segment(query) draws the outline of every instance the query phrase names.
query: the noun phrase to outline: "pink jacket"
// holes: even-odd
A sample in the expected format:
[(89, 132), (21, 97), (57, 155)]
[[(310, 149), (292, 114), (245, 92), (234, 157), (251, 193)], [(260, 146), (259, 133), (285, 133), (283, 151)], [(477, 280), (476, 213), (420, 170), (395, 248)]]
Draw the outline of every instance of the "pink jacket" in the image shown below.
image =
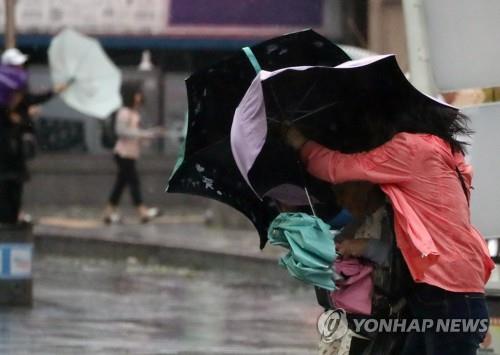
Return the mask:
[(449, 145), (439, 137), (428, 134), (399, 133), (391, 140), (383, 145), (368, 152), (353, 154), (344, 154), (326, 148), (310, 140), (301, 150), (301, 156), (311, 174), (321, 179), (334, 183), (349, 181), (368, 181), (378, 184), (392, 202), (395, 218), (394, 224), (397, 242), (414, 280), (436, 286), (453, 292), (484, 292), (484, 287), (494, 266), (484, 240), (479, 232), (471, 225), (469, 208), (464, 191), (455, 169), (460, 169), (469, 191), (472, 178), (472, 168), (465, 163), (462, 153), (453, 154)]
[(113, 151), (122, 158), (135, 159), (140, 157), (141, 144), (144, 139), (152, 138), (153, 136), (150, 131), (140, 128), (141, 117), (138, 111), (125, 107), (121, 107), (117, 113), (115, 127), (118, 138)]

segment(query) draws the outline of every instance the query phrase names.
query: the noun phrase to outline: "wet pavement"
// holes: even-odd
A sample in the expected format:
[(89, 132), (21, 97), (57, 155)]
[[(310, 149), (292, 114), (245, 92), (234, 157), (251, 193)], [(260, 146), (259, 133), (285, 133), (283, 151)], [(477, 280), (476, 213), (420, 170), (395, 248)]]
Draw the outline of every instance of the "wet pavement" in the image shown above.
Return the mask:
[(0, 309), (0, 354), (48, 354), (52, 355), (93, 354), (257, 354), (273, 355), (282, 354), (301, 355), (314, 354), (317, 335), (315, 328), (316, 318), (321, 311), (316, 304), (313, 290), (276, 281), (271, 273), (259, 275), (208, 270), (200, 271), (156, 265), (140, 265), (132, 258), (125, 262), (112, 262), (104, 260), (75, 259), (45, 256), (35, 261), (35, 304), (33, 309)]
[(66, 239), (91, 240), (142, 245), (153, 245), (164, 248), (189, 250), (204, 253), (221, 253), (238, 257), (276, 261), (284, 249), (268, 245), (264, 250), (259, 250), (259, 238), (255, 229), (237, 229), (205, 224), (205, 215), (192, 212), (173, 210), (166, 211), (161, 217), (148, 224), (141, 224), (132, 217), (128, 216), (123, 223), (109, 226), (104, 224), (100, 216), (102, 209), (80, 208), (74, 208), (39, 211), (35, 214), (38, 223), (35, 225), (34, 232), (36, 236), (53, 237), (62, 237)]

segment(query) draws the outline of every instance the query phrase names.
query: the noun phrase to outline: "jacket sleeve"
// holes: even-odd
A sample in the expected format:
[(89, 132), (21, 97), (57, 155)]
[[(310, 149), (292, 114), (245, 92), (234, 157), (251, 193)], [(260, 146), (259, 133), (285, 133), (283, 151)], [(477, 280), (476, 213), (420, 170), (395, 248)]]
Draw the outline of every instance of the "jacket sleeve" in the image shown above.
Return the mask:
[(388, 242), (380, 240), (372, 239), (367, 239), (367, 246), (365, 250), (362, 255), (365, 258), (374, 262), (379, 265), (383, 264), (388, 258), (391, 246)]
[(42, 104), (51, 99), (55, 94), (53, 90), (48, 90), (48, 91), (37, 93), (27, 93), (24, 98), (25, 102), (27, 106)]
[(311, 141), (307, 142), (301, 150), (301, 157), (309, 173), (318, 178), (333, 183), (340, 183), (348, 181), (367, 181), (378, 184), (393, 183), (401, 183), (407, 181), (412, 178), (411, 166), (411, 162), (414, 158), (414, 150), (410, 134), (400, 133), (395, 136), (388, 142), (370, 151), (361, 153), (351, 154), (346, 154), (326, 148), (315, 142)]
[(130, 120), (130, 116), (128, 112), (124, 109), (120, 109), (117, 113), (116, 120), (115, 124), (116, 132), (119, 138), (151, 138), (152, 136), (151, 132), (147, 130), (142, 129), (133, 127), (131, 127)]

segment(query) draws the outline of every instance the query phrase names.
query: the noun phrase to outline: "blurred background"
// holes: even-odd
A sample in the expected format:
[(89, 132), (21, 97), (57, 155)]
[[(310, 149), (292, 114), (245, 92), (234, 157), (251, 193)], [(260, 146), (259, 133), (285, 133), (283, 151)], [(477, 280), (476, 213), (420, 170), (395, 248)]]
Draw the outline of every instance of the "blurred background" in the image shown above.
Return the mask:
[[(162, 206), (172, 206), (195, 201), (197, 208), (215, 204), (202, 199), (188, 199), (184, 196), (166, 196), (162, 192), (178, 151), (187, 104), (184, 80), (191, 72), (213, 63), (246, 46), (277, 35), (306, 28), (313, 28), (336, 43), (357, 47), (375, 53), (395, 53), (402, 70), (409, 70), (404, 16), (402, 0), (220, 0), (216, 1), (196, 0), (88, 0), (84, 2), (76, 0), (7, 0), (0, 2), (0, 26), (4, 29), (8, 6), (12, 13), (9, 34), (17, 47), (29, 55), (30, 86), (34, 91), (50, 87), (50, 78), (47, 63), (47, 51), (51, 38), (64, 28), (69, 27), (97, 38), (109, 56), (121, 70), (124, 80), (140, 79), (143, 83), (146, 99), (143, 115), (145, 126), (163, 125), (169, 132), (168, 138), (153, 144), (145, 150), (146, 157), (140, 161), (146, 201)], [(110, 186), (114, 167), (109, 162), (109, 153), (100, 146), (98, 120), (90, 119), (66, 106), (58, 97), (44, 106), (37, 124), (37, 134), (40, 153), (32, 165), (33, 176), (25, 195), (27, 209), (51, 205), (101, 205), (106, 201), (102, 191), (94, 186)], [(484, 90), (474, 89), (448, 93), (443, 97), (449, 102), (461, 105), (496, 100), (500, 93), (498, 89), (489, 88)]]
[[(184, 79), (192, 72), (227, 56), (243, 47), (277, 35), (306, 28), (313, 28), (334, 42), (365, 48), (381, 53), (397, 53), (401, 67), (407, 68), (404, 26), (401, 1), (294, 0), (274, 1), (227, 0), (214, 2), (199, 0), (66, 0), (18, 0), (14, 2), (16, 46), (30, 56), (29, 65), (31, 91), (50, 87), (50, 78), (47, 63), (47, 49), (52, 37), (65, 27), (73, 28), (83, 33), (97, 37), (110, 57), (121, 70), (124, 80), (142, 79), (146, 100), (143, 115), (145, 126), (163, 125), (169, 130), (169, 137), (148, 147), (140, 164), (146, 202), (162, 206), (169, 206), (192, 201), (182, 196), (166, 196), (162, 192), (176, 157), (187, 106)], [(106, 193), (94, 186), (110, 186), (114, 167), (109, 161), (109, 153), (100, 146), (98, 120), (90, 119), (66, 106), (58, 97), (44, 106), (36, 125), (40, 153), (32, 165), (32, 180), (27, 186), (24, 204), (28, 210), (43, 205), (91, 206), (104, 204)], [(6, 21), (6, 2), (0, 3), (0, 22)], [(194, 199), (204, 207), (214, 203), (199, 199)]]

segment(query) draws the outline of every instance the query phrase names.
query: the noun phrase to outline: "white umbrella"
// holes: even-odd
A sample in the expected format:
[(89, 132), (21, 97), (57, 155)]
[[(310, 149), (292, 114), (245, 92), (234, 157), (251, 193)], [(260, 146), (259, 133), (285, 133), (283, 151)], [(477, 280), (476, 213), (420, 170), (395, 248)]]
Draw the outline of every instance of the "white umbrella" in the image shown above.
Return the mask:
[(99, 118), (105, 118), (121, 106), (120, 88), (121, 84), (121, 74), (119, 70), (108, 57), (97, 40), (81, 34), (71, 29), (65, 29), (52, 39), (48, 52), (52, 79), (55, 84), (71, 82), (69, 87), (60, 95), (66, 104), (78, 111)]

